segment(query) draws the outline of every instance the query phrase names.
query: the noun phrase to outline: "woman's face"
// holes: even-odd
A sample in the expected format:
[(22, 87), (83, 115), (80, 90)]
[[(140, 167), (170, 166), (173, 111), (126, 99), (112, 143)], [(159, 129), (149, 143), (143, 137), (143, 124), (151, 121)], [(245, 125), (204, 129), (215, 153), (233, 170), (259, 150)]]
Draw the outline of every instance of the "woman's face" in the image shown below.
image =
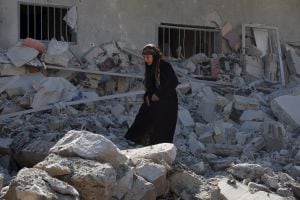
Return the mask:
[(150, 65), (153, 63), (153, 56), (151, 55), (146, 55), (142, 56), (144, 57), (145, 64), (146, 62), (149, 66)]

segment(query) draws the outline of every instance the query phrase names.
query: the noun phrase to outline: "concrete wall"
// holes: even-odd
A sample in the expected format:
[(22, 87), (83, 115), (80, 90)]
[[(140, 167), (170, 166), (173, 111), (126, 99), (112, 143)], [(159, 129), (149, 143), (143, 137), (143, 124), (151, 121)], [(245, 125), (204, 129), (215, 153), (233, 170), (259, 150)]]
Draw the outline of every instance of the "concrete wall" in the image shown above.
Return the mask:
[[(62, 1), (56, 0), (21, 0), (24, 2), (35, 2), (48, 4), (67, 5), (78, 5), (78, 42), (75, 48), (79, 51), (84, 51), (90, 48), (91, 44), (99, 44), (103, 42), (120, 39), (133, 44), (139, 49), (146, 43), (155, 41), (155, 31), (156, 25), (162, 22), (182, 24), (201, 25), (208, 25), (207, 16), (214, 11), (218, 12), (223, 21), (228, 21), (240, 30), (242, 23), (256, 23), (279, 27), (280, 33), (284, 41), (300, 41), (300, 0), (294, 0), (225, 0), (154, 0), (150, 1), (142, 0), (66, 0)], [(18, 41), (18, 0), (0, 0), (0, 48), (7, 48)]]

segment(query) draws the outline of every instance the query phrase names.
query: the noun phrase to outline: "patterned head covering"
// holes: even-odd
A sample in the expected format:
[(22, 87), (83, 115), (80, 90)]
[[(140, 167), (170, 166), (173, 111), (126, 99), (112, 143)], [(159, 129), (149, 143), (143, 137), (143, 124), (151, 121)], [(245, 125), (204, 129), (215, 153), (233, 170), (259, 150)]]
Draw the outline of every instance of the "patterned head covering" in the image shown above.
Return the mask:
[(162, 57), (162, 53), (160, 52), (159, 48), (158, 48), (153, 44), (148, 44), (144, 46), (142, 53), (142, 55), (152, 55), (153, 57), (153, 61), (152, 65), (154, 68), (155, 79), (155, 83), (156, 87), (159, 87), (160, 83), (160, 61)]

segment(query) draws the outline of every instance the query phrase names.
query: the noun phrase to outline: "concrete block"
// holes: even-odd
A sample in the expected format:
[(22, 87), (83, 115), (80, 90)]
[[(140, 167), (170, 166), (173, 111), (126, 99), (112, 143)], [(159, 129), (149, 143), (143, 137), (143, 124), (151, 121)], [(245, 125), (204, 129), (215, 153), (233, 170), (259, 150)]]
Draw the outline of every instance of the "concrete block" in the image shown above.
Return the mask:
[(241, 126), (240, 130), (245, 131), (243, 132), (247, 131), (246, 132), (248, 131), (253, 132), (260, 132), (263, 128), (263, 122), (249, 121), (245, 121)]
[(173, 163), (176, 157), (176, 148), (173, 144), (169, 143), (162, 143), (160, 144), (154, 145), (141, 148), (126, 150), (122, 150), (121, 152), (127, 156), (132, 159), (141, 159), (139, 158), (149, 159), (157, 163), (159, 163), (162, 161), (163, 161), (170, 165)]
[(175, 172), (169, 177), (170, 185), (170, 190), (174, 193), (180, 197), (180, 199), (195, 199), (200, 192), (202, 188), (201, 188), (203, 183), (200, 177), (195, 174), (189, 173), (186, 171)]
[(131, 167), (124, 165), (125, 166), (120, 166), (117, 170), (117, 180), (116, 185), (114, 188), (113, 195), (111, 196), (118, 198), (118, 199), (122, 199), (127, 193), (129, 191), (130, 191), (133, 185), (134, 177), (134, 173)]
[(199, 141), (198, 141), (196, 136), (193, 132), (192, 134), (190, 134), (187, 142), (189, 149), (192, 154), (196, 156), (200, 155), (201, 152), (205, 151), (205, 145)]
[(157, 196), (156, 192), (155, 187), (152, 183), (148, 182), (143, 178), (139, 176), (135, 176), (134, 179), (132, 188), (130, 189), (126, 195), (125, 194), (124, 200), (155, 200)]
[(18, 45), (13, 47), (8, 50), (7, 55), (11, 61), (16, 67), (20, 67), (37, 57), (37, 56), (39, 53), (36, 49), (20, 45), (18, 47)]
[(242, 114), (240, 118), (240, 121), (262, 121), (271, 120), (271, 117), (267, 114), (261, 110), (245, 110)]
[(260, 105), (257, 99), (255, 98), (247, 97), (236, 95), (234, 95), (234, 108), (238, 110), (249, 110), (247, 109), (255, 110), (259, 110), (260, 106)]
[(84, 158), (88, 159), (97, 160), (101, 162), (106, 162), (111, 164), (114, 166), (119, 166), (127, 161), (127, 157), (123, 154), (121, 152), (117, 146), (103, 136), (98, 134), (94, 134), (90, 132), (86, 131), (77, 131), (73, 130), (70, 131), (50, 149), (50, 153), (53, 153), (68, 157), (78, 156)]
[(194, 126), (195, 124), (194, 120), (191, 116), (189, 111), (187, 109), (181, 108), (180, 108), (178, 112), (178, 117), (183, 126), (187, 126), (186, 127), (190, 126)]
[(263, 174), (264, 176), (264, 168), (260, 165), (256, 164), (242, 163), (241, 164), (237, 164), (232, 166), (229, 170), (229, 174), (230, 173), (235, 177), (241, 179), (246, 179), (248, 178), (252, 180), (259, 179), (260, 179)]
[(70, 199), (75, 199), (79, 198), (79, 193), (75, 188), (68, 184), (55, 178), (50, 177), (47, 173), (41, 170), (32, 168), (24, 168), (19, 171), (17, 175), (12, 181), (10, 185), (8, 190), (4, 196), (4, 199), (37, 199), (67, 199), (72, 198)]
[(136, 167), (134, 171), (136, 172), (136, 174), (142, 177), (154, 185), (156, 190), (157, 196), (161, 196), (167, 194), (168, 192), (169, 186), (168, 182), (166, 178), (167, 172), (166, 168), (162, 165), (145, 161), (143, 162), (142, 160)]
[(294, 95), (286, 95), (275, 98), (271, 102), (271, 108), (275, 116), (281, 121), (285, 123), (291, 127), (292, 129), (299, 128), (300, 126), (300, 109), (299, 105), (300, 99), (300, 95), (292, 96)]

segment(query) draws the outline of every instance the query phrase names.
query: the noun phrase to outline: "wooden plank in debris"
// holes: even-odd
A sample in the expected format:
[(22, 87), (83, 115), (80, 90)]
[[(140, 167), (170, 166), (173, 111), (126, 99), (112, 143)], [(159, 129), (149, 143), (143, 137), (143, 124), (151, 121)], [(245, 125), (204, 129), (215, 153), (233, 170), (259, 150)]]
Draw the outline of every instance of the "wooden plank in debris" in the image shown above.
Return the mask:
[[(57, 104), (61, 104), (65, 106), (71, 106), (80, 104), (96, 102), (97, 101), (101, 101), (119, 98), (134, 96), (144, 94), (145, 91), (139, 90), (141, 91), (127, 92), (129, 93), (118, 94), (103, 96), (96, 98), (88, 99), (84, 99), (75, 101), (67, 102), (61, 102), (57, 103)], [(55, 105), (44, 106), (40, 108), (31, 109), (17, 112), (3, 115), (0, 115), (0, 120), (2, 120), (13, 117), (20, 116), (27, 114), (35, 113), (37, 112), (49, 110), (53, 108), (56, 104), (54, 104)], [(182, 84), (177, 87), (177, 89), (188, 87), (188, 84)]]
[(69, 68), (64, 67), (60, 67), (52, 65), (44, 65), (45, 69), (54, 69), (68, 71), (79, 72), (95, 74), (104, 75), (116, 76), (123, 77), (136, 78), (143, 79), (144, 77), (144, 76), (133, 74), (128, 74), (120, 73), (110, 72), (96, 71), (80, 69), (76, 68), (72, 68), (68, 67)]

